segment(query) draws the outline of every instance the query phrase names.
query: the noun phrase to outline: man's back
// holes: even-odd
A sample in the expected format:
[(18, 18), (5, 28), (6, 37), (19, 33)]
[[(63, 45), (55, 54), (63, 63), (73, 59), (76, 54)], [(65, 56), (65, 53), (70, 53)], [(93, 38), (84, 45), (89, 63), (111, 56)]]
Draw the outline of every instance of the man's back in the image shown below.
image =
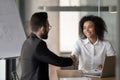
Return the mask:
[(38, 38), (35, 34), (32, 34), (25, 42), (22, 49), (21, 55), (21, 59), (22, 73), (22, 80), (49, 80), (48, 64), (51, 64), (57, 66), (63, 67), (67, 66), (71, 66), (73, 62), (71, 58), (67, 57), (60, 57), (56, 55), (48, 49), (46, 43), (42, 40)]
[[(43, 62), (38, 61), (35, 57), (36, 48), (40, 42), (40, 38), (39, 40), (35, 35), (31, 35), (25, 42), (22, 49), (21, 56), (21, 60), (22, 74), (21, 80), (49, 80), (48, 77), (48, 71), (44, 71), (47, 70), (48, 70), (48, 64)], [(45, 75), (43, 75), (44, 72)], [(43, 77), (45, 78), (42, 78)]]

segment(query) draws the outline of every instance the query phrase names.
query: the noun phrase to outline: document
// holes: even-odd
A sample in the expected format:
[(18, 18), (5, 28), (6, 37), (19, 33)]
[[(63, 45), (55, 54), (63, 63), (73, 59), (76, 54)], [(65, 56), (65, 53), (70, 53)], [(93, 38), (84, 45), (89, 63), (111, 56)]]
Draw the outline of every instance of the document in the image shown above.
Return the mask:
[(93, 80), (90, 78), (86, 77), (82, 77), (76, 78), (77, 77), (73, 78), (60, 78), (60, 80)]

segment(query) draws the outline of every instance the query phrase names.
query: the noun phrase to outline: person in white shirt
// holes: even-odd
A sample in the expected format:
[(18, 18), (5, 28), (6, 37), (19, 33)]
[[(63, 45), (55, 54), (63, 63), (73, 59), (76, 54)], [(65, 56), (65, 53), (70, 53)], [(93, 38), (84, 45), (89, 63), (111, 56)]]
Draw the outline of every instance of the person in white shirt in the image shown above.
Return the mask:
[(81, 38), (77, 41), (76, 42), (73, 48), (72, 54), (70, 55), (75, 55), (78, 59), (79, 62), (78, 67), (79, 70), (83, 70), (85, 72), (92, 70), (97, 70), (95, 69), (102, 70), (104, 62), (106, 56), (114, 56), (115, 54), (115, 52), (110, 42), (109, 41), (104, 39), (104, 33), (107, 32), (106, 25), (103, 19), (97, 16), (91, 15), (87, 15), (89, 16), (85, 16), (80, 20), (79, 25), (80, 32), (82, 36), (82, 38), (80, 37)]

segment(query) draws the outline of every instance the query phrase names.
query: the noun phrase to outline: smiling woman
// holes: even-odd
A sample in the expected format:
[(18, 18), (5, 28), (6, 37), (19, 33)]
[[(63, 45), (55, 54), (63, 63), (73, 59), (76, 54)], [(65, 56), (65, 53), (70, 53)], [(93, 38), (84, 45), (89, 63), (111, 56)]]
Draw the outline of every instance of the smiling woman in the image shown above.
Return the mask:
[(91, 39), (91, 43), (94, 43), (96, 40), (97, 36), (95, 31), (95, 27), (93, 26), (95, 26), (93, 22), (91, 21), (86, 21), (83, 26), (83, 33), (84, 33), (86, 37), (90, 39), (91, 38), (96, 39), (92, 41)]
[(84, 36), (84, 38), (81, 38), (76, 41), (71, 55), (75, 55), (78, 59), (79, 63), (78, 69), (83, 71), (84, 72), (88, 72), (92, 70), (93, 71), (97, 69), (102, 70), (104, 65), (104, 61), (107, 55), (108, 56), (115, 56), (115, 51), (113, 47), (109, 41), (104, 38), (104, 35), (107, 30), (106, 27), (106, 25), (103, 19), (100, 17), (92, 15), (88, 15), (81, 18), (83, 19), (80, 19), (79, 26), (79, 27), (81, 31)]
[[(115, 30), (115, 28), (113, 29), (111, 29), (111, 25), (116, 26), (114, 23), (110, 23), (112, 22), (108, 20), (110, 15), (112, 18), (113, 16), (112, 20), (113, 18), (115, 22), (116, 21), (115, 18), (116, 14), (112, 14), (112, 15), (109, 13), (105, 13), (109, 11), (109, 8), (104, 11), (100, 10), (103, 9), (100, 7), (105, 7), (105, 6), (107, 7), (112, 2), (114, 4), (112, 5), (113, 7), (115, 3), (116, 5), (116, 1), (112, 1), (108, 3), (108, 1), (106, 0), (107, 1), (101, 0), (96, 0), (98, 1), (94, 0), (91, 1), (87, 0), (78, 0), (78, 4), (76, 0), (75, 3), (73, 0), (69, 0), (63, 1), (65, 0), (60, 0), (60, 6), (62, 7), (66, 6), (70, 7), (68, 6), (72, 7), (75, 6), (75, 7), (92, 5), (99, 8), (96, 8), (99, 10), (94, 10), (94, 7), (93, 10), (83, 11), (82, 10), (79, 12), (75, 11), (77, 12), (71, 10), (71, 11), (70, 11), (66, 9), (66, 11), (63, 11), (57, 10), (60, 11), (60, 51), (63, 52), (70, 52), (72, 48), (73, 42), (77, 40), (75, 39), (78, 39), (79, 35), (78, 37), (78, 25), (77, 25), (80, 18), (85, 15), (88, 14), (92, 14), (100, 16), (104, 18), (105, 18), (106, 24), (109, 26), (108, 31), (108, 32), (112, 32), (109, 30)], [(114, 39), (116, 38), (111, 38), (110, 35), (114, 35), (117, 33), (109, 33), (108, 35), (107, 33), (107, 37), (105, 33), (105, 35), (107, 39), (111, 39), (109, 40), (114, 42), (112, 43), (115, 48), (115, 44), (116, 44), (113, 39)], [(62, 16), (64, 16), (63, 18), (62, 20)], [(67, 33), (65, 33), (66, 31), (67, 29)], [(73, 15), (70, 14), (73, 13)], [(66, 15), (66, 16), (63, 15), (67, 14)], [(74, 15), (74, 20), (73, 18)], [(70, 40), (73, 39), (75, 40)], [(80, 31), (79, 33), (81, 33)], [(68, 41), (69, 39), (69, 43)], [(68, 19), (70, 20), (67, 20)], [(68, 22), (65, 22), (66, 21)], [(68, 45), (70, 46), (67, 46)]]

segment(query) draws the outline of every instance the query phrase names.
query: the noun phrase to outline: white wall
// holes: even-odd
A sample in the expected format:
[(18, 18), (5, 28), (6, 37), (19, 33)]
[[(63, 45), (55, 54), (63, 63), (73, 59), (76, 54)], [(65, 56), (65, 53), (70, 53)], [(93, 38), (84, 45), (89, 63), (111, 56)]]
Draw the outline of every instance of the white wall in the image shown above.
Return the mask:
[(0, 60), (0, 80), (6, 80), (6, 61), (4, 60)]

